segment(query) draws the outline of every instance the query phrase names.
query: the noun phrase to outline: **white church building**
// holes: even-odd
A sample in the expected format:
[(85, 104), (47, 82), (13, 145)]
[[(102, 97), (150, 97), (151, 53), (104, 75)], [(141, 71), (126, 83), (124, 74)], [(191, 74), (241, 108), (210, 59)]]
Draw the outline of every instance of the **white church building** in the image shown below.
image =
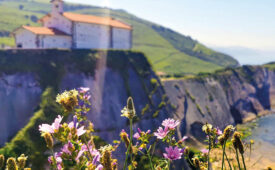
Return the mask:
[(130, 49), (132, 46), (132, 26), (128, 24), (118, 20), (108, 17), (102, 17), (65, 12), (64, 13), (63, 8), (64, 2), (61, 0), (52, 0), (52, 12), (43, 17), (39, 20), (44, 26), (40, 27), (22, 26), (14, 31), (13, 34), (15, 38), (17, 48), (29, 49), (58, 48), (81, 49)]

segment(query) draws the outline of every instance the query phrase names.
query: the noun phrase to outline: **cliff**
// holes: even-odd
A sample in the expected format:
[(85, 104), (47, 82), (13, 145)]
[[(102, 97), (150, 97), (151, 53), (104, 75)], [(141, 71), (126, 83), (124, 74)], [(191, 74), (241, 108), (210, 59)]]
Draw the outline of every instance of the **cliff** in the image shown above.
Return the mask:
[[(97, 134), (105, 141), (119, 140), (119, 132), (123, 129), (127, 129), (128, 123), (126, 118), (121, 117), (121, 111), (125, 105), (128, 97), (133, 96), (138, 116), (134, 122), (135, 132), (138, 126), (145, 130), (150, 129), (155, 129), (160, 125), (162, 120), (170, 116), (171, 111), (171, 107), (168, 103), (168, 99), (161, 84), (144, 55), (138, 52), (124, 51), (58, 50), (9, 50), (7, 51), (0, 51), (0, 81), (1, 117), (2, 117), (0, 126), (3, 130), (3, 135), (0, 135), (0, 144), (3, 145), (8, 142), (0, 151), (7, 155), (20, 155), (22, 152), (29, 156), (31, 162), (38, 162), (32, 166), (35, 169), (41, 166), (41, 161), (45, 160), (42, 156), (46, 150), (43, 140), (38, 131), (38, 125), (44, 122), (50, 123), (60, 112), (55, 102), (54, 96), (58, 93), (75, 88), (82, 87), (90, 87), (92, 95), (91, 103), (92, 107), (88, 117), (94, 124)], [(122, 149), (120, 153), (125, 153)]]
[[(46, 149), (45, 144), (38, 131), (38, 125), (42, 123), (50, 123), (61, 111), (55, 101), (56, 94), (64, 91), (83, 86), (90, 87), (92, 94), (92, 107), (88, 117), (94, 124), (97, 133), (104, 141), (111, 142), (115, 139), (119, 139), (118, 135), (121, 129), (127, 129), (127, 119), (120, 116), (121, 109), (125, 106), (128, 96), (133, 96), (138, 116), (135, 121), (134, 130), (139, 127), (145, 130), (149, 129), (155, 130), (165, 118), (172, 117), (181, 120), (181, 126), (177, 129), (179, 138), (185, 135), (190, 136), (195, 141), (201, 141), (205, 137), (200, 128), (206, 121), (223, 129), (228, 124), (241, 123), (250, 119), (254, 118), (258, 115), (275, 108), (275, 63), (263, 66), (246, 66), (235, 69), (225, 69), (212, 74), (202, 74), (194, 77), (160, 81), (155, 74), (146, 58), (142, 53), (130, 51), (78, 50), (0, 50), (0, 92), (1, 122), (0, 126), (3, 131), (0, 137), (0, 143), (3, 147), (0, 152), (12, 157), (24, 153), (28, 155), (33, 169), (38, 169), (45, 160)], [(124, 150), (120, 148), (117, 156), (121, 158), (124, 154)], [(98, 138), (98, 142), (103, 141)]]
[(178, 130), (180, 136), (185, 135), (193, 136), (200, 141), (205, 136), (201, 130), (202, 124), (207, 122), (212, 124), (215, 126), (222, 128), (229, 124), (235, 124), (250, 120), (254, 118), (258, 115), (263, 114), (275, 108), (275, 70), (267, 65), (265, 66), (245, 66), (235, 69), (229, 69), (218, 71), (213, 74), (208, 74), (196, 76), (196, 77), (173, 80), (164, 80), (163, 83), (167, 94), (171, 102), (175, 109), (175, 113), (174, 117), (181, 120), (183, 122)]

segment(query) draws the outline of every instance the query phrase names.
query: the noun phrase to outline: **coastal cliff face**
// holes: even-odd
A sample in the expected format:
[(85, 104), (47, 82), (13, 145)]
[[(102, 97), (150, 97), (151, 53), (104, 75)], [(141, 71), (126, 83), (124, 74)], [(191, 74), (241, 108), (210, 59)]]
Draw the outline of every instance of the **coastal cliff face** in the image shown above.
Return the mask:
[[(145, 130), (152, 129), (156, 129), (164, 119), (169, 117), (170, 109), (169, 105), (166, 107), (167, 98), (164, 98), (165, 94), (164, 89), (159, 84), (159, 80), (151, 69), (146, 77), (141, 77), (134, 68), (130, 68), (124, 71), (128, 75), (128, 79), (126, 83), (122, 75), (118, 72), (111, 69), (112, 68), (100, 67), (94, 77), (79, 73), (67, 73), (62, 80), (60, 90), (61, 91), (67, 90), (80, 87), (88, 87), (91, 89), (92, 99), (91, 98), (92, 107), (90, 112), (87, 116), (93, 123), (99, 136), (106, 141), (111, 142), (115, 139), (119, 139), (119, 134), (122, 129), (126, 129), (128, 132), (128, 120), (121, 116), (121, 111), (126, 104), (127, 99), (129, 95), (133, 97), (138, 118), (135, 122), (134, 127), (135, 132), (138, 126), (139, 127)], [(152, 84), (151, 80), (157, 80), (156, 84)], [(165, 106), (159, 106), (163, 102)], [(147, 111), (144, 110), (148, 107)]]
[(133, 96), (138, 116), (134, 122), (135, 130), (140, 127), (145, 130), (150, 129), (155, 130), (161, 123), (163, 119), (170, 117), (171, 112), (171, 108), (160, 81), (152, 69), (145, 56), (141, 53), (126, 51), (101, 51), (79, 50), (70, 51), (54, 50), (23, 50), (11, 51), (0, 51), (0, 74), (1, 72), (0, 81), (1, 117), (0, 126), (3, 132), (0, 136), (0, 146), (11, 140), (20, 129), (27, 125), (36, 110), (40, 108), (40, 97), (44, 90), (49, 87), (55, 89), (56, 93), (61, 93), (65, 90), (69, 90), (80, 87), (90, 87), (92, 95), (91, 101), (92, 107), (88, 117), (94, 124), (97, 133), (104, 141), (111, 142), (115, 139), (119, 139), (119, 133), (123, 128), (127, 129), (128, 123), (126, 118), (121, 117), (121, 111), (125, 105), (128, 97)]
[(261, 66), (244, 66), (237, 69), (228, 69), (209, 75), (202, 75), (197, 77), (184, 79), (162, 81), (166, 92), (171, 102), (175, 108), (175, 113), (174, 117), (181, 120), (183, 122), (178, 130), (180, 136), (186, 135), (193, 136), (200, 141), (206, 136), (201, 131), (201, 126), (207, 122), (223, 129), (226, 125), (240, 123), (253, 119), (258, 115), (263, 114), (275, 108), (275, 94), (274, 96), (275, 89), (275, 71)]
[(40, 102), (40, 96), (42, 92), (40, 87), (33, 74), (25, 73), (27, 74), (21, 73), (16, 73), (18, 74), (6, 75), (4, 74), (0, 76), (0, 109), (1, 107), (0, 113), (1, 117), (0, 122), (1, 135), (0, 136), (0, 144), (4, 144), (6, 142), (18, 132), (22, 128), (28, 123), (29, 119), (33, 116), (33, 112)]
[[(25, 153), (30, 156), (30, 162), (38, 162), (37, 165), (33, 165), (33, 169), (39, 169), (41, 162), (46, 161), (43, 155), (46, 150), (44, 142), (38, 131), (38, 125), (42, 123), (50, 123), (61, 111), (55, 110), (57, 106), (54, 97), (65, 90), (81, 87), (90, 87), (92, 95), (91, 101), (92, 107), (88, 117), (93, 123), (97, 134), (106, 142), (119, 139), (119, 132), (123, 129), (129, 129), (127, 119), (120, 116), (121, 110), (125, 105), (129, 96), (133, 97), (138, 117), (134, 121), (134, 132), (139, 127), (143, 130), (156, 130), (165, 118), (172, 117), (181, 121), (181, 126), (177, 129), (179, 138), (185, 135), (190, 136), (191, 140), (202, 141), (205, 137), (201, 130), (202, 125), (206, 122), (222, 128), (229, 124), (241, 123), (275, 108), (275, 69), (264, 66), (246, 66), (235, 69), (226, 69), (213, 74), (201, 75), (191, 78), (160, 81), (152, 69), (146, 58), (142, 53), (127, 51), (102, 51), (80, 50), (12, 50), (0, 51), (0, 100), (1, 113), (0, 127), (4, 130), (0, 136), (0, 145), (4, 146), (0, 151), (6, 155), (18, 155)], [(118, 151), (117, 158), (123, 158), (126, 149), (121, 147)], [(186, 165), (183, 161), (178, 164)], [(40, 154), (35, 155), (39, 149)], [(53, 90), (53, 94), (48, 92)]]

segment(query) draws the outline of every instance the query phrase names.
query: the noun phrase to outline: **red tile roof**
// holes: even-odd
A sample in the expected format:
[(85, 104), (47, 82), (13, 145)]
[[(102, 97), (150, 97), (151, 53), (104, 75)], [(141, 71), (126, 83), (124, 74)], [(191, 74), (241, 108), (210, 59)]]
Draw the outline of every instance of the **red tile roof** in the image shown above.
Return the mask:
[(61, 35), (65, 36), (63, 35), (69, 35), (61, 31), (54, 28), (40, 27), (33, 27), (27, 26), (23, 26), (21, 27), (32, 32), (39, 35)]
[(131, 26), (127, 24), (122, 22), (123, 21), (116, 20), (112, 18), (108, 17), (101, 17), (89, 15), (78, 14), (74, 13), (65, 12), (64, 11), (63, 16), (72, 21), (76, 22), (91, 23), (103, 25), (106, 25), (119, 28), (127, 29), (132, 30), (132, 28)]

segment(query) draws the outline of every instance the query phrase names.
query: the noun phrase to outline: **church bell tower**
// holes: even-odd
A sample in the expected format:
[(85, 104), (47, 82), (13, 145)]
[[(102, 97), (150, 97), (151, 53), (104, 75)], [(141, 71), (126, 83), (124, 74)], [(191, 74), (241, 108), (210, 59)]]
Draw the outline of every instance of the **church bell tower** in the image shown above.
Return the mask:
[(63, 12), (64, 3), (63, 0), (51, 0), (52, 6), (52, 12), (53, 16), (55, 14), (62, 14)]

